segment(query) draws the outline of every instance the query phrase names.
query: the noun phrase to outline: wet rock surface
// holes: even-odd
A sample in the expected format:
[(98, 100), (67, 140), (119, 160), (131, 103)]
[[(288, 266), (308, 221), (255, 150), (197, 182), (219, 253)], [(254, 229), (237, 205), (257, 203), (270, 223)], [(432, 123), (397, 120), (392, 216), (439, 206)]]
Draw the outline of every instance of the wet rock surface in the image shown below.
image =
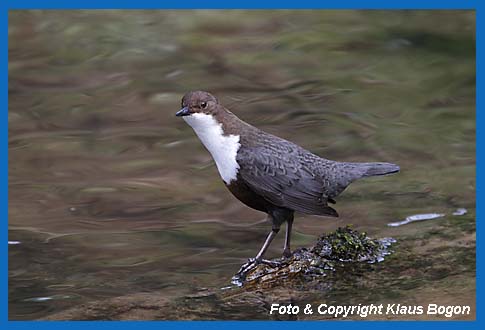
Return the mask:
[(364, 232), (358, 232), (348, 226), (344, 228), (338, 228), (335, 232), (320, 236), (314, 246), (309, 249), (301, 248), (295, 250), (290, 258), (282, 258), (259, 264), (248, 274), (245, 282), (233, 277), (234, 284), (246, 287), (259, 286), (267, 287), (280, 285), (284, 282), (288, 285), (313, 285), (336, 270), (353, 264), (364, 263), (373, 263), (383, 261), (385, 256), (391, 253), (390, 249), (391, 244), (396, 242), (394, 238), (372, 239)]

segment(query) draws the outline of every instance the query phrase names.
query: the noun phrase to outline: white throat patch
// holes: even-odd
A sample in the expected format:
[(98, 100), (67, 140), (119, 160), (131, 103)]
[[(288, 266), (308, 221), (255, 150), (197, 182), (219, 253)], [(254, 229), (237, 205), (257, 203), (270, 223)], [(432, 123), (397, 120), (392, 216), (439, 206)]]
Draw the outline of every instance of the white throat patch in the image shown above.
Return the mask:
[(203, 144), (211, 154), (215, 162), (221, 177), (224, 181), (227, 184), (236, 179), (238, 171), (240, 167), (236, 160), (237, 152), (240, 147), (240, 135), (232, 135), (224, 136), (222, 124), (218, 123), (215, 118), (211, 115), (200, 113), (195, 113), (188, 116), (184, 116), (183, 118), (193, 129)]

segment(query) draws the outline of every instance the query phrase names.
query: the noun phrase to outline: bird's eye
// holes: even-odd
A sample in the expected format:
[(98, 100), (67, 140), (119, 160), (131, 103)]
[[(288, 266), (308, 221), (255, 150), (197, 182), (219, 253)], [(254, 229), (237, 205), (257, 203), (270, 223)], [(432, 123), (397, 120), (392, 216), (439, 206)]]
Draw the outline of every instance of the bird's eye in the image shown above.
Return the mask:
[(207, 102), (201, 102), (200, 107), (201, 105), (201, 108), (205, 109), (207, 106)]

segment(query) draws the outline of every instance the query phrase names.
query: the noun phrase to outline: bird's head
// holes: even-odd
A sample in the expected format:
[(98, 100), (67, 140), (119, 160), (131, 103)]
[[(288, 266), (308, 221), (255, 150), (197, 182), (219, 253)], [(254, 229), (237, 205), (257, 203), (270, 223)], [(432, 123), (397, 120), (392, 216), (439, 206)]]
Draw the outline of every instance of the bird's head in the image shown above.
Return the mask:
[(181, 105), (181, 109), (176, 114), (176, 116), (190, 116), (194, 114), (200, 113), (210, 115), (215, 115), (220, 108), (218, 100), (214, 96), (207, 92), (201, 91), (194, 91), (186, 93), (182, 99)]

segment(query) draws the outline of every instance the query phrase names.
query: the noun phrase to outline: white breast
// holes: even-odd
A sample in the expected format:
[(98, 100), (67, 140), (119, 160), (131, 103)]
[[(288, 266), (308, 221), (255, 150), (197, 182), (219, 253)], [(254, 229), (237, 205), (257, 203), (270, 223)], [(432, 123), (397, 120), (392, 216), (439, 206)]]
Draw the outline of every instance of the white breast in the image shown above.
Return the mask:
[(237, 152), (240, 147), (240, 135), (231, 135), (225, 136), (223, 131), (222, 124), (218, 123), (214, 117), (210, 115), (199, 113), (195, 113), (188, 116), (184, 116), (183, 118), (193, 129), (203, 144), (211, 154), (215, 162), (221, 177), (227, 185), (233, 180), (235, 180), (239, 169), (239, 165), (236, 160)]

